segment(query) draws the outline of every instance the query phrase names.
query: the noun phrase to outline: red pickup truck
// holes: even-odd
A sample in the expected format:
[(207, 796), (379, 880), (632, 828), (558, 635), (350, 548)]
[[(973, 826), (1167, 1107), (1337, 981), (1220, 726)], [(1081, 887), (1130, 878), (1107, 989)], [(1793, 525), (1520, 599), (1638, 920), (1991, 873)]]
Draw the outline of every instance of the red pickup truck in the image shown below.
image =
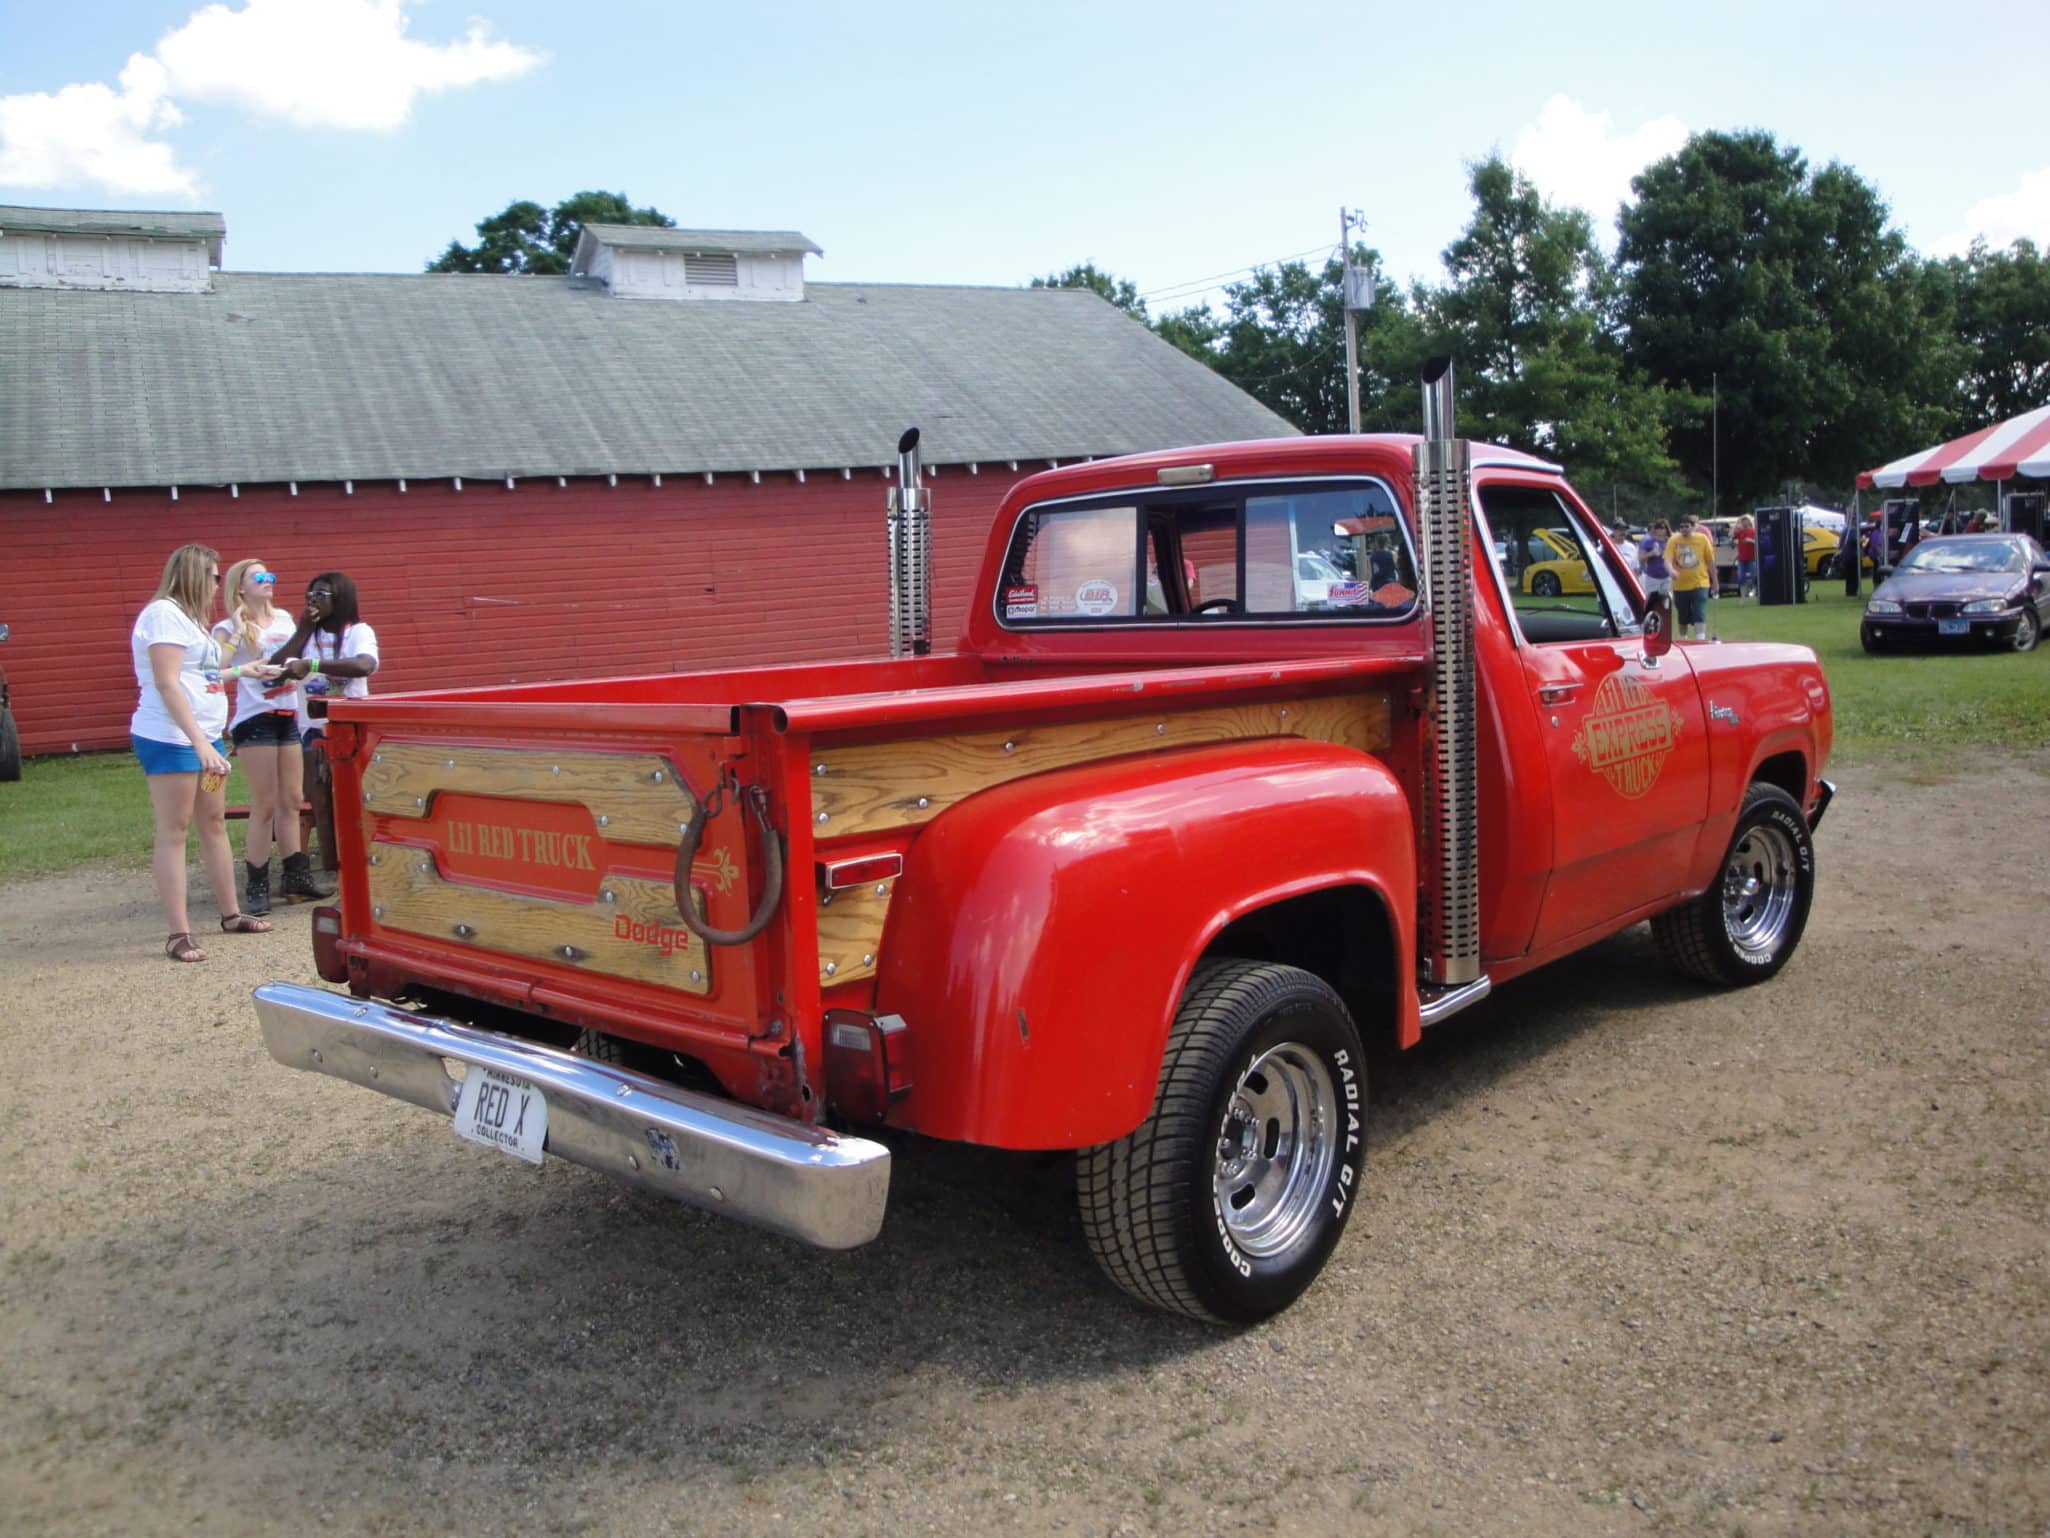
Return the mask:
[[(343, 863), (338, 904), (314, 914), (318, 971), (346, 991), (266, 984), (255, 1002), (273, 1056), (451, 1115), (457, 1134), (533, 1162), (559, 1155), (641, 1188), (832, 1248), (871, 1241), (883, 1224), (891, 1153), (866, 1128), (1021, 1150), (1073, 1150), (1086, 1237), (1112, 1280), (1144, 1302), (1209, 1320), (1252, 1321), (1284, 1307), (1312, 1282), (1341, 1236), (1363, 1178), (1366, 1042), (1406, 1045), (1495, 986), (1647, 918), (1674, 963), (1719, 985), (1769, 979), (1799, 944), (1815, 879), (1810, 831), (1829, 801), (1830, 693), (1813, 653), (1785, 645), (1670, 645), (1662, 598), (1651, 603), (1557, 466), (1451, 436), (1449, 375), (1426, 385), (1427, 433), (1227, 444), (1075, 465), (1021, 481), (998, 513), (965, 630), (953, 652), (923, 650), (923, 494), (910, 448), (892, 505), (893, 622), (904, 655), (867, 661), (336, 700), (328, 728)], [(1524, 595), (1501, 564), (1535, 530), (1565, 527), (1593, 557), (1590, 595)]]

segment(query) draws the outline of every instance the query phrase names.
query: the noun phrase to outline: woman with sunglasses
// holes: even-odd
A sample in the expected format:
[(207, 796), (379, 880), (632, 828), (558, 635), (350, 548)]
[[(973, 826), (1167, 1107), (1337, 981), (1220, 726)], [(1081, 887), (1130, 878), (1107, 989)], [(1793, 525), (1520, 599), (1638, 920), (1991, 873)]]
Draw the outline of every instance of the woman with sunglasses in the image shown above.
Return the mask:
[(369, 693), (368, 679), (380, 664), (376, 632), (360, 618), (357, 587), (352, 578), (341, 572), (323, 572), (314, 577), (306, 590), (306, 604), (291, 638), (272, 656), (292, 679), (305, 681), (297, 717), (308, 765), (309, 799), (313, 805), (324, 869), (338, 869), (333, 828), (332, 781), (324, 750), (325, 721), (311, 717), (304, 696), (366, 697)]
[(131, 743), (147, 779), (155, 827), (153, 873), (169, 934), (164, 955), (177, 962), (203, 962), (208, 954), (192, 940), (187, 913), (186, 836), (197, 812), (202, 857), (220, 912), (223, 932), (267, 932), (272, 926), (237, 909), (230, 847), (225, 825), (227, 685), (243, 678), (276, 678), (279, 669), (262, 661), (223, 668), (219, 644), (206, 628), (221, 577), (217, 553), (204, 545), (188, 544), (171, 553), (154, 598), (140, 613), (131, 635), (131, 653), (140, 693), (131, 722)]
[[(251, 793), (245, 859), (244, 911), (257, 916), (270, 912), (270, 851), (274, 836), (284, 861), (279, 894), (289, 901), (316, 900), (332, 895), (316, 883), (301, 845), (302, 753), (297, 724), (298, 684), (288, 679), (267, 680), (246, 676), (238, 680), (230, 734)], [(260, 559), (248, 558), (231, 565), (222, 586), (228, 616), (213, 629), (226, 661), (236, 665), (266, 662), (296, 633), (292, 615), (272, 603), (277, 578)]]

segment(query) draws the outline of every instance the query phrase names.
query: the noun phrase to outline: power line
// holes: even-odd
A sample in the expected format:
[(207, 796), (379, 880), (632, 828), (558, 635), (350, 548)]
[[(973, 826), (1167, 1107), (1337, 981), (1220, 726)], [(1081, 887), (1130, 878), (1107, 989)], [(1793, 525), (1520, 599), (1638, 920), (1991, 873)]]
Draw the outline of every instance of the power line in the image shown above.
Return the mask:
[(1328, 246), (1318, 246), (1285, 256), (1258, 262), (1193, 280), (1188, 280), (1141, 293), (1138, 298), (1178, 297), (1187, 294), (1201, 292), (1216, 285), (1219, 281), (1253, 272), (1263, 267), (1279, 265), (1328, 250)]

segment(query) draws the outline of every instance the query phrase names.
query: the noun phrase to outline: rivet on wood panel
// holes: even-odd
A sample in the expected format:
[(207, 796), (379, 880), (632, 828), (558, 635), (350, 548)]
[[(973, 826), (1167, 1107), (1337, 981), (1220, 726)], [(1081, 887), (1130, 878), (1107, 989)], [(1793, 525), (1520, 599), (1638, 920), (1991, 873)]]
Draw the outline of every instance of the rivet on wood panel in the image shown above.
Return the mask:
[(609, 827), (609, 815), (604, 814), (600, 814), (596, 820), (598, 827)]
[(1157, 735), (1166, 733), (1166, 724), (1163, 722), (1157, 724), (1155, 729)]
[(830, 976), (836, 975), (837, 969), (837, 964), (829, 961), (825, 964), (824, 969), (825, 975)]
[(814, 765), (814, 775), (824, 777), (828, 772), (828, 768), (825, 763), (821, 762)]
[(608, 903), (617, 903), (617, 895), (612, 889), (603, 889), (600, 894), (601, 900)]
[(929, 798), (921, 796), (917, 800), (916, 804), (918, 809), (923, 810), (929, 808), (930, 804)]
[(381, 855), (374, 853), (369, 856), (368, 863), (374, 866), (381, 864)]
[(694, 968), (689, 974), (690, 981), (697, 983), (703, 981), (703, 974)]
[(379, 763), (383, 761), (383, 756), (381, 752), (375, 752), (373, 755), (373, 763)]
[(565, 944), (557, 947), (557, 952), (564, 960), (575, 961), (582, 959), (588, 954), (572, 944)]
[(816, 822), (821, 825), (826, 824), (829, 820), (829, 813), (822, 811), (816, 814)]
[(453, 758), (446, 759), (446, 766), (450, 768), (455, 768), (458, 762)]
[(368, 790), (362, 792), (362, 801), (367, 804), (373, 800), (372, 793)]
[(878, 883), (874, 889), (876, 895), (882, 896), (887, 894), (888, 889), (886, 884)]
[(1015, 741), (1007, 741), (1003, 745), (1003, 750), (1007, 753), (1011, 753), (1015, 751), (1016, 746)]
[(551, 766), (551, 776), (559, 776), (561, 772), (560, 764)]
[(414, 797), (413, 804), (419, 808), (424, 808), (424, 797)]
[(822, 907), (831, 905), (834, 896), (833, 892), (829, 890), (822, 893), (820, 899), (820, 906)]
[(863, 956), (863, 964), (866, 966), (873, 966), (875, 961), (874, 954), (868, 954)]
[(650, 778), (652, 782), (657, 784), (664, 783), (665, 779), (665, 775), (662, 770), (658, 769), (650, 772)]
[(373, 917), (377, 919), (382, 919), (385, 910), (382, 905), (373, 905)]
[(473, 938), (476, 932), (474, 928), (466, 923), (457, 923), (452, 930), (459, 938), (468, 939)]

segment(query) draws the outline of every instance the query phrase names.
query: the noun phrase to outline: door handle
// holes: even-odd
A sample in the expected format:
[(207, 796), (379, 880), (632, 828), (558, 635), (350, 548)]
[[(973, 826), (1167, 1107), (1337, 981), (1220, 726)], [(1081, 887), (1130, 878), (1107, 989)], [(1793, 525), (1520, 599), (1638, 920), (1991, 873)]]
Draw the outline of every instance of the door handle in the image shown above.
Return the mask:
[(1547, 684), (1539, 687), (1537, 693), (1539, 702), (1546, 705), (1555, 705), (1567, 702), (1573, 699), (1577, 693), (1578, 684)]

